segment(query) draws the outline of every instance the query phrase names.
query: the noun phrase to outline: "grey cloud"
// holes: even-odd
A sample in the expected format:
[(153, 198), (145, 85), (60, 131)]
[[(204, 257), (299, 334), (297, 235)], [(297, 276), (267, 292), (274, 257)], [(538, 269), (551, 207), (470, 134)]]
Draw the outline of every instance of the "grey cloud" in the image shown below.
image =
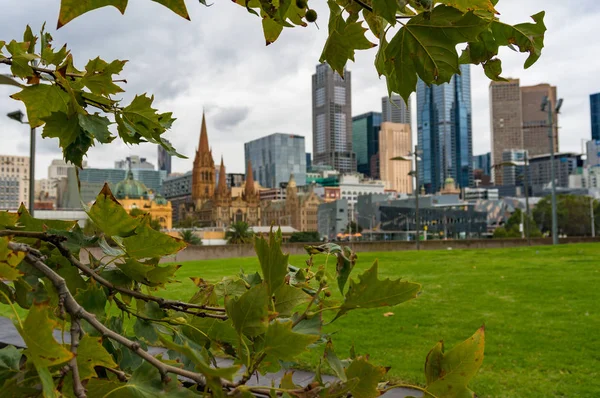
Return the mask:
[(244, 106), (245, 107), (234, 107), (218, 108), (217, 112), (213, 117), (213, 123), (218, 129), (226, 131), (238, 126), (247, 118), (250, 110), (248, 107)]
[[(193, 2), (187, 2), (192, 21), (186, 21), (151, 1), (130, 2), (124, 17), (111, 7), (96, 10), (73, 21), (58, 31), (54, 31), (59, 5), (58, 1), (30, 0), (15, 7), (7, 7), (0, 16), (3, 40), (20, 37), (27, 22), (36, 31), (45, 19), (57, 45), (67, 42), (81, 68), (88, 59), (99, 55), (105, 59), (129, 59), (122, 76), (127, 79), (125, 103), (136, 93), (155, 94), (155, 105), (161, 112), (172, 111), (177, 120), (166, 136), (181, 153), (192, 157), (198, 141), (202, 108), (206, 106), (209, 138), (216, 160), (223, 153), (227, 171), (244, 171), (243, 142), (277, 131), (305, 135), (307, 150), (312, 149), (311, 94), (311, 78), (327, 35), (326, 20), (328, 12), (325, 2), (316, 2), (321, 27), (286, 29), (276, 43), (265, 47), (259, 19), (231, 2), (216, 2), (210, 9)], [(501, 0), (498, 7), (502, 18), (512, 23), (527, 21), (529, 16), (543, 9), (547, 10), (547, 44), (540, 63), (526, 71), (522, 70), (525, 55), (509, 51), (501, 53), (506, 76), (520, 77), (524, 85), (547, 82), (558, 85), (559, 94), (565, 98), (564, 114), (561, 120), (561, 149), (578, 149), (581, 138), (589, 137), (588, 93), (600, 91), (600, 81), (593, 79), (600, 52), (600, 42), (574, 41), (573, 37), (595, 37), (600, 33), (595, 22), (600, 14), (600, 8), (595, 0), (581, 0), (575, 8), (563, 0)], [(353, 114), (380, 110), (381, 97), (386, 94), (385, 80), (378, 78), (373, 66), (376, 49), (357, 52), (356, 62), (347, 64), (353, 75)], [(472, 81), (474, 153), (490, 150), (488, 95), (488, 81), (479, 66), (472, 66)], [(140, 154), (156, 164), (156, 147), (149, 144), (129, 147), (116, 140), (113, 144), (96, 146), (90, 150), (88, 162), (92, 167), (112, 167), (114, 161), (130, 154)], [(16, 126), (6, 128), (0, 123), (1, 152), (28, 154), (26, 131), (19, 142), (8, 140), (22, 133)], [(0, 118), (7, 111), (23, 106), (7, 98), (8, 91), (0, 86)], [(191, 159), (174, 159), (174, 170), (183, 172), (191, 169)], [(55, 145), (56, 151), (42, 157), (41, 162), (49, 162), (53, 153), (58, 153), (58, 146), (50, 141), (48, 147)]]

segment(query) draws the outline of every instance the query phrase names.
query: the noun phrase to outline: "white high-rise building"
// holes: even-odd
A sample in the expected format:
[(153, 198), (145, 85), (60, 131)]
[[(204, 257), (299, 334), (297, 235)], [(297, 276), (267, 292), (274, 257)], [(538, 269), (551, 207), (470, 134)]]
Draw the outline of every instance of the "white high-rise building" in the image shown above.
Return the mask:
[(29, 157), (23, 156), (0, 155), (0, 209), (9, 210), (16, 210), (22, 202), (28, 207), (29, 189), (29, 180), (30, 176), (29, 169)]

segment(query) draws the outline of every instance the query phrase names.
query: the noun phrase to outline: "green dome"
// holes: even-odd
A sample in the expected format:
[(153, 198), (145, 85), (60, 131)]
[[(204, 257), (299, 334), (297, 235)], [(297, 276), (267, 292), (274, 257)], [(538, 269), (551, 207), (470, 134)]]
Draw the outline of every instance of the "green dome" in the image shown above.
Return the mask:
[(447, 177), (445, 181), (445, 185), (455, 184), (455, 180), (451, 177)]
[(168, 203), (166, 199), (159, 193), (157, 193), (154, 198), (154, 202), (159, 205), (167, 205)]
[(116, 185), (115, 192), (115, 197), (118, 199), (123, 199), (127, 198), (132, 199), (148, 199), (148, 190), (146, 186), (142, 183), (134, 179), (133, 174), (131, 170), (129, 170), (126, 179), (120, 182)]

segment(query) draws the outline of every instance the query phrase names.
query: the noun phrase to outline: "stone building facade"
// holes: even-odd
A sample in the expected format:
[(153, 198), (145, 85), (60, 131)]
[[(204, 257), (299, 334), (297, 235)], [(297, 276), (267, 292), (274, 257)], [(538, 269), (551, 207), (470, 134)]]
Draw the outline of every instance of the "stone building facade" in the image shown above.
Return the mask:
[(318, 207), (323, 201), (314, 191), (310, 185), (304, 192), (299, 192), (296, 182), (293, 175), (291, 175), (286, 190), (286, 199), (282, 200), (275, 200), (267, 202), (263, 205), (262, 214), (263, 225), (271, 226), (290, 225), (295, 229), (301, 231), (318, 231)]

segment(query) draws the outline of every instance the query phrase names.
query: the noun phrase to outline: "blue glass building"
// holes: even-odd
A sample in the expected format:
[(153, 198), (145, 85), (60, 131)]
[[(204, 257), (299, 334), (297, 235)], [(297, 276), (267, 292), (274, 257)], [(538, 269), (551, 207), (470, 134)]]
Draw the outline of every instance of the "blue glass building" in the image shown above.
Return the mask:
[(600, 93), (590, 95), (591, 124), (592, 136), (592, 140), (600, 140)]
[(419, 80), (417, 87), (417, 120), (418, 144), (422, 160), (419, 165), (420, 182), (428, 194), (439, 192), (444, 185), (445, 180), (450, 177), (454, 179), (458, 187), (462, 188), (472, 186), (473, 182), (472, 129), (472, 122), (470, 78), (470, 70), (469, 65), (461, 65), (461, 74), (454, 76), (450, 82), (439, 86), (435, 85), (428, 86)]
[(352, 118), (352, 131), (353, 151), (355, 152), (357, 161), (357, 171), (366, 175), (372, 178), (374, 170), (371, 170), (371, 160), (373, 156), (379, 153), (379, 135), (382, 119), (382, 114), (377, 112), (369, 112)]
[[(306, 179), (306, 160), (305, 137), (291, 134), (276, 133), (245, 143), (245, 152), (246, 168), (249, 160), (251, 162), (252, 170), (255, 181), (258, 181), (261, 186), (267, 188), (279, 188), (282, 183), (286, 183), (290, 180), (290, 175), (293, 174), (298, 186), (305, 185)], [(250, 170), (246, 170), (247, 175)]]
[(489, 152), (479, 155), (474, 155), (473, 158), (473, 169), (475, 170), (477, 169), (482, 170), (484, 175), (488, 175), (489, 177), (491, 174), (491, 152)]

